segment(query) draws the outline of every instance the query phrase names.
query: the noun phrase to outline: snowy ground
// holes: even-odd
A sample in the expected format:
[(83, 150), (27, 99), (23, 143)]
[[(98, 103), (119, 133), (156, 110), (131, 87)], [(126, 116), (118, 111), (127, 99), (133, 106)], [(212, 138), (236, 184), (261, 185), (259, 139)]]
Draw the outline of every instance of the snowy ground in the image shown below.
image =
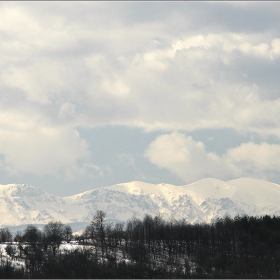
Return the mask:
[[(0, 246), (0, 262), (1, 264), (5, 264), (6, 262), (10, 262), (13, 266), (20, 267), (26, 266), (25, 265), (25, 259), (20, 257), (20, 252), (18, 248), (18, 243), (14, 242), (10, 242), (8, 243), (1, 243)], [(57, 253), (60, 254), (67, 253), (65, 252), (73, 251), (77, 249), (81, 250), (86, 249), (91, 249), (95, 250), (94, 246), (88, 245), (81, 245), (77, 244), (74, 240), (74, 242), (66, 243), (66, 242), (61, 244)], [(7, 253), (6, 249), (8, 245), (13, 245), (11, 246), (15, 249), (15, 253), (13, 258)], [(117, 261), (121, 261), (130, 262), (130, 260), (123, 258), (122, 254), (120, 251), (116, 251)]]
[[(0, 265), (4, 265), (8, 262), (13, 266), (17, 268), (25, 268), (25, 259), (20, 257), (20, 252), (18, 248), (18, 244), (15, 242), (10, 242), (12, 243), (0, 244)], [(88, 250), (92, 250), (92, 252), (95, 256), (96, 251), (94, 245), (78, 245), (75, 240), (70, 243), (65, 243), (61, 244), (56, 254), (62, 254), (72, 251), (78, 250), (83, 251), (84, 249)], [(112, 251), (108, 251), (109, 255), (114, 258), (117, 263), (121, 263), (124, 262), (128, 264), (133, 262), (127, 253), (124, 249), (124, 244), (120, 244), (116, 249), (115, 247)], [(165, 266), (168, 270), (173, 271), (174, 269), (174, 264), (169, 263), (167, 254), (164, 258), (156, 256), (155, 258), (151, 257), (150, 262), (151, 267), (155, 268), (156, 267)], [(178, 257), (176, 262), (181, 268), (184, 273), (185, 271), (184, 265), (186, 261), (186, 257)], [(12, 245), (15, 249), (15, 253), (12, 258), (7, 252), (6, 249), (8, 245)], [(98, 261), (103, 263), (109, 260), (106, 258), (102, 258), (102, 255), (100, 251), (97, 252)], [(190, 268), (190, 272), (195, 272), (196, 265), (193, 261), (188, 260)]]
[[(13, 258), (7, 254), (6, 249), (8, 245), (9, 244), (10, 244), (16, 248), (17, 248), (17, 245), (15, 242), (11, 242), (13, 243), (8, 243), (0, 244), (0, 257), (1, 265), (6, 263), (7, 262), (13, 263), (12, 264), (13, 266), (20, 267), (25, 266), (25, 260), (18, 257)], [(17, 249), (16, 253), (18, 256), (19, 251), (18, 249)]]
[[(19, 267), (25, 266), (25, 262), (23, 258), (20, 258), (19, 253), (18, 244), (15, 242), (11, 242), (9, 243), (4, 243), (0, 244), (0, 261), (2, 265), (8, 261), (8, 262), (12, 263), (12, 265)], [(66, 251), (69, 251), (77, 249), (82, 249), (86, 246), (75, 244), (71, 244), (67, 243), (65, 244), (61, 244), (60, 249), (59, 247), (59, 252), (62, 253)], [(14, 257), (9, 256), (7, 253), (6, 249), (9, 244), (13, 246), (14, 249), (15, 247), (15, 253)]]

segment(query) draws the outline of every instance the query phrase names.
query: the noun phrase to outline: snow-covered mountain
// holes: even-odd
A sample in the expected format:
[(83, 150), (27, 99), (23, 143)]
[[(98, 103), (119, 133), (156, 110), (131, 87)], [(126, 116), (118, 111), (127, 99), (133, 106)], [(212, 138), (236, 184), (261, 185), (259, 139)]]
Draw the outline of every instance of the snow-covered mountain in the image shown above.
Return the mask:
[(31, 223), (44, 223), (49, 220), (65, 220), (65, 217), (67, 217), (67, 213), (65, 207), (65, 203), (64, 199), (47, 193), (43, 191), (36, 187), (23, 184), (10, 184), (6, 185), (0, 185), (0, 225), (17, 225)]
[(66, 197), (58, 197), (47, 193), (33, 186), (16, 184), (0, 185), (0, 225), (44, 224), (52, 220), (59, 220), (64, 223), (90, 222), (96, 210), (102, 210), (106, 212), (109, 219), (117, 221), (126, 221), (134, 215), (141, 218), (146, 214), (155, 215), (160, 212), (166, 219), (173, 216), (177, 219), (184, 218), (191, 223), (200, 222), (210, 222), (213, 218), (246, 214), (251, 215), (280, 215), (280, 185), (257, 179), (243, 178), (232, 180), (227, 182), (212, 178), (208, 178), (187, 185), (177, 186), (166, 184), (153, 184), (135, 181), (92, 190)]

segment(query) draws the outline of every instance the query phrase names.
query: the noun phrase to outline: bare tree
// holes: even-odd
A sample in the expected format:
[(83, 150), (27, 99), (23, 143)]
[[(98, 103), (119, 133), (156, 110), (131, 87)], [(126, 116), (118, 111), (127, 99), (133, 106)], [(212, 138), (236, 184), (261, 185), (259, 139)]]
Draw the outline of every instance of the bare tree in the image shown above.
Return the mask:
[(47, 240), (49, 245), (51, 248), (53, 255), (55, 255), (57, 250), (58, 250), (63, 240), (65, 232), (65, 226), (59, 221), (51, 221), (46, 225), (44, 227), (44, 231), (46, 239)]
[(0, 242), (11, 242), (12, 240), (12, 235), (10, 231), (7, 227), (3, 228), (0, 228)]
[(88, 229), (92, 231), (90, 232), (93, 233), (93, 239), (94, 237), (95, 244), (97, 247), (101, 247), (102, 255), (103, 256), (104, 256), (105, 242), (107, 234), (107, 233), (111, 231), (111, 223), (107, 222), (106, 219), (106, 214), (105, 212), (101, 210), (97, 210), (94, 216)]
[(124, 223), (116, 223), (114, 227), (113, 233), (114, 231), (114, 237), (117, 244), (117, 245), (121, 245), (121, 242), (124, 237)]
[(36, 226), (32, 225), (28, 225), (25, 229), (23, 234), (22, 239), (24, 242), (28, 242), (30, 245), (34, 247), (40, 240), (41, 242), (41, 232)]
[(17, 231), (14, 237), (14, 242), (21, 242), (22, 240), (22, 232), (21, 231)]
[(64, 228), (64, 237), (68, 243), (69, 243), (69, 242), (73, 236), (72, 235), (73, 231), (72, 233), (72, 228), (68, 225), (67, 224)]
[(105, 223), (106, 213), (101, 210), (97, 210), (91, 222), (91, 226), (93, 227), (94, 233), (94, 237), (96, 241), (102, 245), (105, 241), (105, 229), (106, 225)]

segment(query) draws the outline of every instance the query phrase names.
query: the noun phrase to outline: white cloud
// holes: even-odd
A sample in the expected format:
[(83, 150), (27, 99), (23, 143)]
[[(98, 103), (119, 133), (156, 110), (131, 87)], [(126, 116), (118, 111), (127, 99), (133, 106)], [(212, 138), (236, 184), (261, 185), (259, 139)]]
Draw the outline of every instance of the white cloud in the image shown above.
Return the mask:
[(9, 113), (1, 113), (0, 132), (0, 153), (4, 158), (2, 165), (5, 170), (10, 174), (19, 174), (30, 173), (40, 175), (48, 174), (49, 175), (59, 175), (60, 171), (67, 172), (77, 169), (77, 159), (86, 159), (88, 155), (87, 145), (85, 141), (81, 139), (77, 131), (71, 128), (59, 126), (57, 127), (49, 125), (37, 116), (33, 114), (33, 117), (20, 114), (14, 112), (13, 114)]
[(227, 157), (238, 166), (240, 170), (242, 170), (255, 173), (253, 174), (258, 176), (258, 173), (263, 173), (266, 171), (280, 171), (280, 145), (276, 144), (269, 144), (264, 142), (260, 144), (256, 144), (251, 142), (241, 144), (239, 147), (229, 149), (227, 152)]
[(130, 166), (134, 167), (135, 165), (135, 159), (133, 155), (124, 153), (120, 153), (122, 154), (119, 154), (118, 159), (119, 159), (119, 163), (124, 164), (128, 166)]
[(159, 136), (150, 144), (145, 154), (150, 161), (160, 167), (170, 171), (189, 183), (207, 177), (213, 177), (223, 179), (229, 179), (244, 176), (252, 176), (269, 179), (269, 176), (274, 172), (280, 172), (280, 145), (267, 143), (255, 144), (251, 142), (242, 144), (238, 147), (229, 149), (226, 153), (220, 156), (214, 153), (207, 153), (202, 142), (196, 142), (191, 137), (187, 137), (180, 133), (173, 133)]
[(1, 82), (7, 86), (11, 88), (16, 88), (25, 93), (28, 100), (34, 102), (41, 104), (51, 104), (51, 99), (61, 85), (61, 81), (59, 78), (59, 65), (55, 62), (47, 60), (43, 60), (38, 63), (25, 67), (18, 67), (12, 66), (5, 71), (2, 76)]
[(83, 176), (88, 176), (92, 178), (95, 178), (97, 176), (104, 177), (104, 173), (101, 167), (97, 165), (88, 163), (84, 163), (82, 167), (76, 170), (75, 174), (71, 174), (73, 175), (69, 178), (72, 179), (74, 177), (79, 176), (81, 178)]
[(75, 113), (76, 109), (76, 105), (71, 103), (72, 102), (66, 102), (61, 105), (58, 117), (61, 118), (65, 118), (69, 116), (72, 117)]
[(272, 40), (271, 42), (272, 52), (271, 50), (272, 54), (271, 55), (273, 56), (271, 57), (276, 57), (280, 55), (280, 38), (276, 38)]
[(203, 142), (195, 142), (191, 137), (187, 137), (180, 133), (173, 133), (159, 136), (150, 145), (145, 154), (151, 162), (161, 167), (169, 170), (187, 182), (190, 182), (207, 177), (218, 177), (225, 178), (235, 170), (228, 170), (224, 163), (224, 159), (213, 153), (206, 153)]
[[(253, 70), (246, 69), (246, 61), (253, 61), (258, 69), (270, 62), (271, 68), (279, 57), (279, 38), (270, 33), (256, 33), (217, 31), (195, 33), (187, 27), (174, 36), (167, 27), (172, 25), (174, 29), (179, 22), (174, 21), (174, 13), (185, 15), (178, 10), (171, 12), (169, 17), (164, 20), (156, 18), (146, 22), (136, 21), (132, 25), (125, 22), (117, 13), (127, 10), (122, 5), (115, 11), (111, 8), (102, 16), (98, 11), (106, 11), (105, 6), (98, 4), (82, 4), (77, 11), (76, 4), (62, 4), (58, 10), (53, 5), (43, 5), (47, 12), (43, 13), (39, 6), (20, 4), (15, 7), (11, 4), (3, 5), (1, 12), (2, 18), (8, 19), (8, 24), (4, 21), (0, 23), (0, 30), (7, 35), (2, 45), (0, 81), (7, 91), (17, 91), (26, 95), (26, 105), (53, 106), (53, 110), (40, 110), (49, 113), (49, 119), (55, 123), (62, 120), (67, 121), (73, 125), (89, 126), (118, 124), (132, 126), (140, 126), (148, 130), (169, 130), (178, 129), (189, 130), (232, 127), (236, 129), (280, 136), (280, 127), (275, 115), (279, 110), (280, 99), (269, 101), (264, 97), (279, 84), (270, 85), (268, 81), (261, 85)], [(63, 118), (68, 101), (72, 104), (72, 118)], [(54, 115), (61, 120), (54, 120)]]
[[(88, 2), (78, 3), (53, 2), (47, 3), (1, 2), (0, 17), (1, 54), (0, 61), (0, 131), (0, 153), (5, 155), (5, 166), (12, 172), (32, 172), (40, 174), (54, 174), (58, 169), (74, 166), (79, 157), (86, 158), (87, 146), (76, 132), (76, 126), (91, 127), (116, 124), (162, 131), (232, 128), (237, 131), (254, 132), (264, 135), (275, 135), (280, 138), (280, 125), (279, 121), (280, 99), (278, 90), (280, 83), (277, 74), (280, 52), (280, 40), (277, 25), (270, 24), (267, 29), (251, 30), (248, 18), (248, 29), (240, 30), (234, 26), (219, 28), (214, 24), (215, 19), (207, 17), (207, 10), (189, 3), (172, 4), (140, 3), (146, 13), (139, 11), (138, 3), (114, 4)], [(186, 179), (201, 176), (198, 169), (202, 169), (205, 174), (240, 174), (238, 155), (241, 150), (235, 150), (221, 157), (213, 153), (206, 153), (203, 145), (179, 134), (173, 134), (159, 137), (150, 147), (147, 154), (152, 161)], [(213, 3), (208, 5), (231, 12), (233, 8), (223, 4)], [(254, 5), (238, 5), (238, 10), (255, 11)], [(149, 4), (154, 10), (158, 9), (158, 13), (151, 12)], [(165, 150), (164, 155), (159, 153), (159, 148)], [(207, 26), (203, 18), (197, 15), (205, 15)], [(271, 12), (276, 21), (280, 18)], [(274, 98), (270, 98), (272, 90)], [(255, 167), (260, 168), (255, 161)]]
[(106, 92), (114, 96), (121, 97), (126, 96), (129, 94), (130, 90), (121, 79), (117, 78), (112, 81), (113, 80), (105, 79), (102, 83), (102, 84), (101, 88)]

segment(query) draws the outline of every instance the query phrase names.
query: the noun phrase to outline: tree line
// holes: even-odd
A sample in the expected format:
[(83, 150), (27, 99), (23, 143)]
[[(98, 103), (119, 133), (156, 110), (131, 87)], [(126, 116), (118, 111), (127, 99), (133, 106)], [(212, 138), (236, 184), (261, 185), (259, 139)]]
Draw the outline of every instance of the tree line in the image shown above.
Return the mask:
[[(23, 232), (17, 232), (13, 239), (8, 228), (0, 228), (0, 242), (9, 242), (13, 240), (17, 243), (6, 245), (6, 251), (12, 258), (24, 260), (25, 265), (18, 269), (8, 261), (0, 263), (0, 278), (147, 278), (280, 278), (280, 216), (262, 216), (258, 217), (246, 216), (227, 217), (217, 219), (211, 223), (191, 224), (184, 219), (178, 220), (173, 218), (168, 220), (163, 219), (161, 215), (151, 216), (146, 214), (142, 220), (134, 216), (125, 223), (111, 223), (106, 220), (106, 213), (98, 210), (95, 214), (90, 224), (86, 227), (81, 235), (73, 236), (71, 227), (58, 221), (50, 221), (41, 231), (35, 225), (28, 225)], [(69, 242), (75, 239), (78, 245), (74, 250), (60, 251), (62, 242)]]

